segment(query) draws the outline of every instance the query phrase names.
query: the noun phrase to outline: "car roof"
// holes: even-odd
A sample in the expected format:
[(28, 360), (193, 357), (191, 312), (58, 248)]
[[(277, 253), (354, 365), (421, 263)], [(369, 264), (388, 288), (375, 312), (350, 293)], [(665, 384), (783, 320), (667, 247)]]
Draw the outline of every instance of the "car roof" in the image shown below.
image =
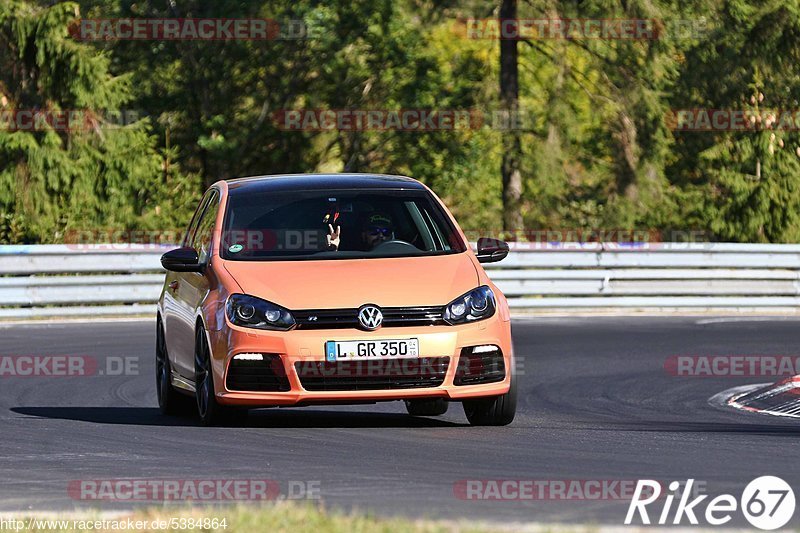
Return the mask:
[(255, 176), (226, 180), (231, 194), (266, 192), (294, 191), (307, 190), (333, 190), (362, 189), (425, 190), (424, 186), (418, 181), (409, 177), (377, 174), (347, 173), (335, 173), (331, 174), (294, 174)]

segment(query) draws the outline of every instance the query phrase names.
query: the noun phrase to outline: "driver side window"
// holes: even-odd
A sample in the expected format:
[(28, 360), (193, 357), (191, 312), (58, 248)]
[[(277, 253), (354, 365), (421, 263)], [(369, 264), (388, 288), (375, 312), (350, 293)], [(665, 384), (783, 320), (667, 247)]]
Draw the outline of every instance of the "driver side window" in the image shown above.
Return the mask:
[(185, 247), (191, 246), (194, 239), (199, 221), (215, 191), (209, 189), (202, 198), (192, 218), (184, 236), (181, 245)]

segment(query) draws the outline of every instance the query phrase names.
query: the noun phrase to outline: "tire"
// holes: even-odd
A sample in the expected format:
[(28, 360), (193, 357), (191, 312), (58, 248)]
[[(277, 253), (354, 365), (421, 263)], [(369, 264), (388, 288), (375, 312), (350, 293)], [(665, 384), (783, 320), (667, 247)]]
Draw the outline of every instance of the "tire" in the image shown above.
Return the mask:
[(171, 384), (171, 368), (168, 355), (162, 323), (160, 317), (157, 320), (156, 343), (156, 387), (158, 403), (160, 411), (163, 415), (184, 416), (192, 414), (194, 407), (189, 397), (178, 392)]
[(432, 399), (405, 400), (404, 402), (408, 413), (413, 416), (437, 416), (445, 414), (447, 412), (449, 404), (445, 399), (439, 398)]
[(224, 406), (217, 402), (215, 393), (213, 372), (211, 366), (210, 352), (203, 327), (198, 325), (195, 342), (195, 384), (196, 392), (195, 396), (197, 413), (203, 426), (216, 426), (228, 423), (237, 423), (245, 420), (248, 412), (246, 409), (237, 409)]
[(508, 392), (500, 396), (485, 398), (481, 398), (463, 401), (463, 406), (465, 414), (470, 424), (474, 426), (501, 426), (510, 424), (515, 418), (517, 398), (517, 389), (516, 380), (512, 377), (510, 387)]

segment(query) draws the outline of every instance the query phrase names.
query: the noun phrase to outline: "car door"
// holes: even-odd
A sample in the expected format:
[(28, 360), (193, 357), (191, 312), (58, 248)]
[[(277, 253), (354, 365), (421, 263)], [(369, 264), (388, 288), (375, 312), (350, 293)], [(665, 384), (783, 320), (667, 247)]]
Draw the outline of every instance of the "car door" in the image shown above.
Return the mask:
[[(170, 272), (167, 277), (167, 288), (165, 292), (165, 315), (167, 347), (172, 369), (182, 377), (193, 380), (194, 376), (194, 349), (196, 288), (205, 277), (203, 273), (189, 272)], [(219, 193), (212, 189), (206, 193), (186, 233), (182, 246), (192, 247), (199, 251), (196, 245), (201, 228), (207, 227), (210, 218), (213, 227), (219, 202)]]
[(198, 310), (205, 300), (211, 288), (210, 269), (206, 269), (211, 260), (213, 231), (216, 223), (219, 209), (219, 193), (214, 191), (200, 220), (192, 240), (191, 246), (197, 251), (199, 264), (205, 266), (201, 272), (185, 273), (182, 281), (180, 290), (182, 303), (186, 308), (187, 315), (192, 317), (189, 329), (181, 338), (187, 340), (187, 345), (180, 348), (179, 354), (182, 359), (178, 363), (187, 373), (194, 380), (195, 342), (196, 322)]

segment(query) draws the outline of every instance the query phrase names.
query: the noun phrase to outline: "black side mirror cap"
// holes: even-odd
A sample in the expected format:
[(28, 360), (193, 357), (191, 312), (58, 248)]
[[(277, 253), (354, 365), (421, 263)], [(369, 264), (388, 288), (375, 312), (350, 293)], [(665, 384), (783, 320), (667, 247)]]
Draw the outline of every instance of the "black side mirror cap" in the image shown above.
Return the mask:
[(477, 242), (477, 258), (480, 263), (489, 263), (501, 261), (509, 254), (509, 245), (505, 242), (501, 240), (483, 237), (485, 238), (479, 238)]
[(199, 272), (202, 270), (196, 250), (190, 247), (184, 247), (172, 250), (162, 255), (161, 260), (161, 264), (166, 270), (176, 272)]

